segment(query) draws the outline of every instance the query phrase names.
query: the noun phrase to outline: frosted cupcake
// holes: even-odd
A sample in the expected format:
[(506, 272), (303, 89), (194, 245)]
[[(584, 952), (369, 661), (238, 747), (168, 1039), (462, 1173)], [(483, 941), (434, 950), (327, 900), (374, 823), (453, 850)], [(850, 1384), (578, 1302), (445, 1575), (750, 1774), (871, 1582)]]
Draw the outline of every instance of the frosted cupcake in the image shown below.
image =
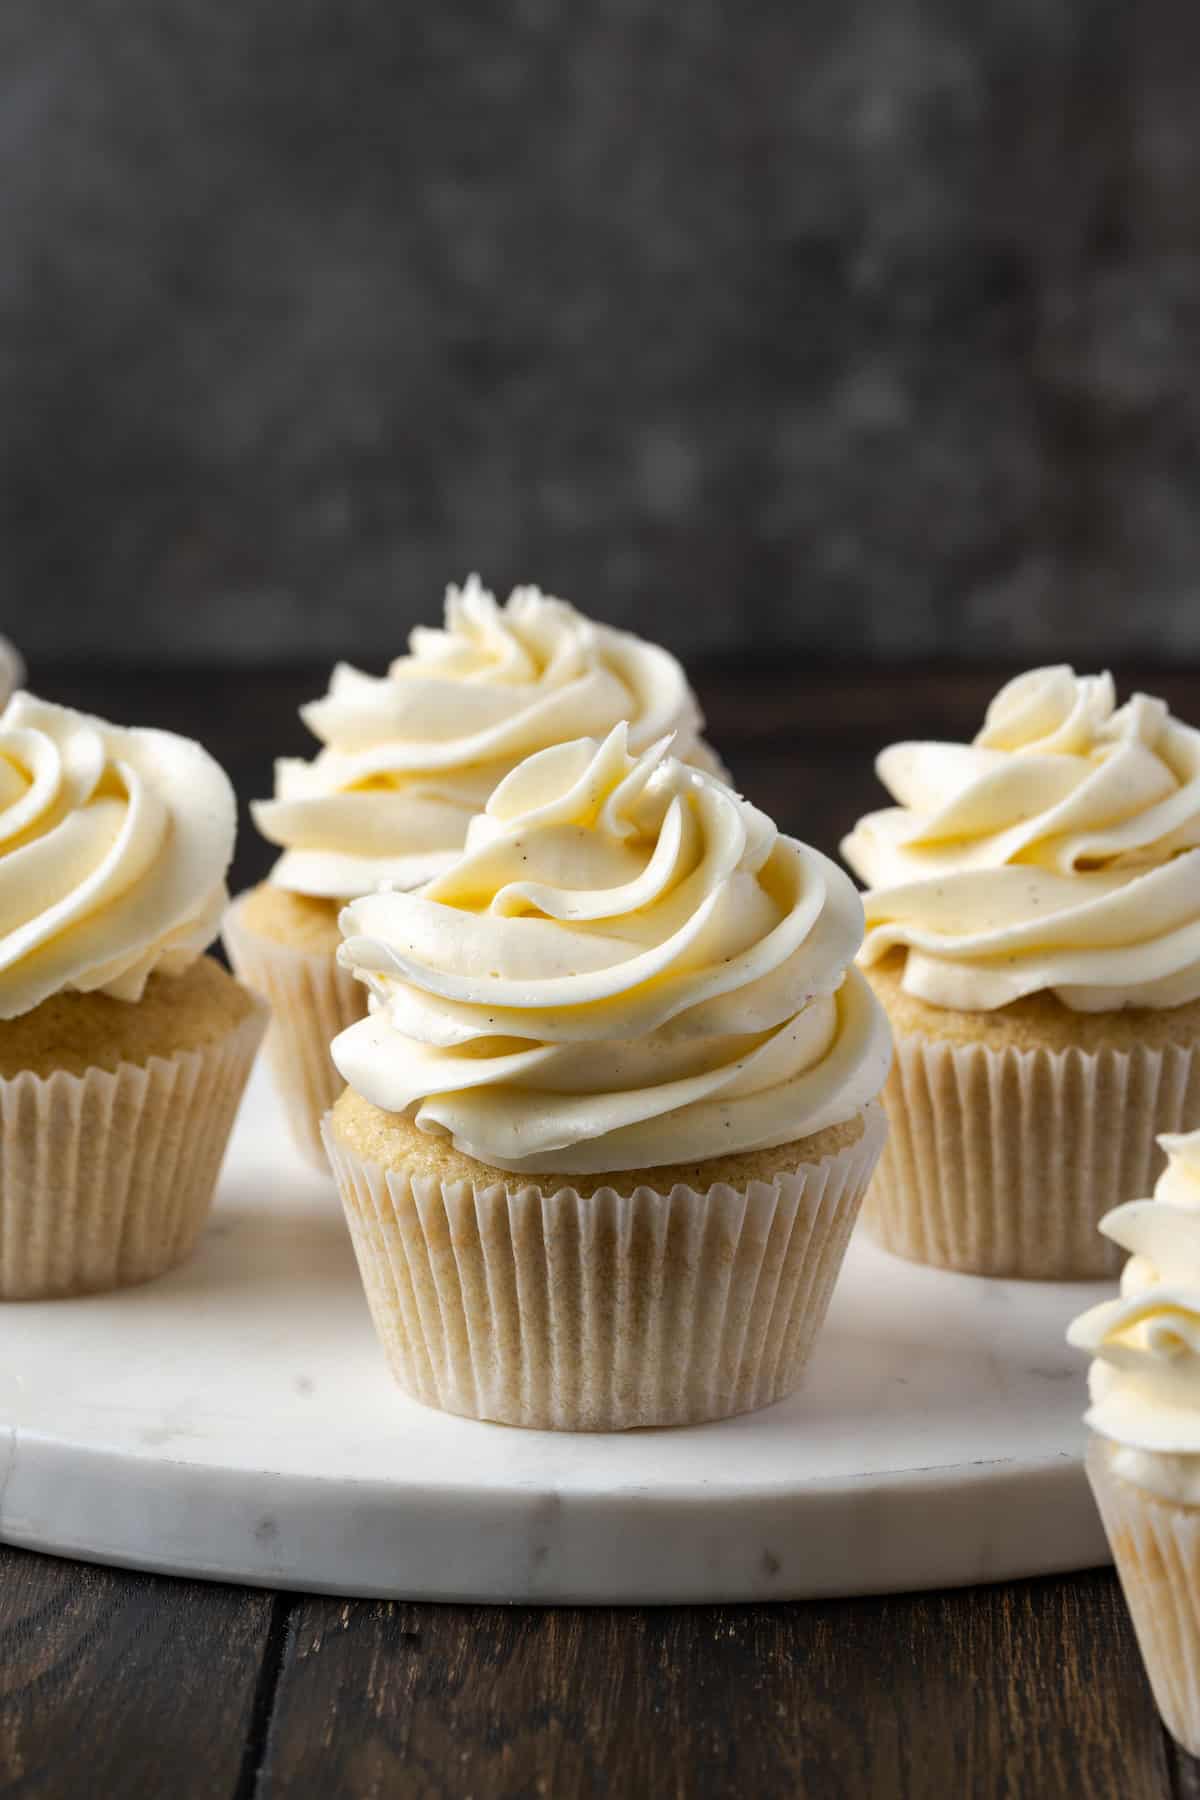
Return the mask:
[(885, 1129), (878, 1098), (891, 1052), (886, 1020), (851, 962), (862, 935), (862, 908), (847, 877), (719, 783), (654, 745), (633, 756), (622, 724), (601, 744), (587, 739), (534, 754), (502, 782), (470, 829), (464, 855), (418, 894), (378, 893), (345, 909), (343, 962), (371, 991), (371, 1014), (335, 1040), (333, 1059), (350, 1086), (326, 1121), (325, 1140), (346, 1209), (372, 1314), (397, 1380), (421, 1401), (473, 1417), (568, 1430), (693, 1423), (763, 1406), (795, 1388), (826, 1307)]
[(585, 734), (602, 735), (624, 718), (635, 752), (673, 731), (680, 754), (707, 767), (718, 766), (701, 740), (703, 718), (678, 661), (658, 647), (588, 620), (569, 605), (530, 587), (517, 589), (503, 606), (473, 576), (462, 589), (447, 589), (445, 629), (418, 629), (383, 679), (339, 665), (326, 697), (303, 709), (304, 720), (324, 747), (312, 763), (287, 759), (277, 764), (275, 798), (252, 808), (258, 828), (283, 851), (267, 882), (241, 898), (229, 915), (224, 938), (238, 973), (270, 999), (276, 1017), (267, 1045), (299, 1146), (323, 1168), (319, 1121), (342, 1087), (327, 1053), (330, 1039), (363, 1013), (364, 992), (337, 963), (338, 914), (343, 903), (387, 883), (402, 890), (414, 888), (450, 866), (462, 849), (469, 821), (509, 769), (535, 750)]
[(877, 770), (899, 805), (864, 818), (842, 846), (845, 859), (865, 883), (866, 938), (861, 960), (893, 1024), (898, 1049), (886, 1096), (891, 1132), (865, 1218), (884, 1246), (914, 1260), (981, 1274), (1057, 1278), (1098, 1277), (1115, 1270), (1115, 1251), (1095, 1232), (1099, 1218), (1125, 1194), (1148, 1191), (1158, 1167), (1156, 1136), (1200, 1124), (1200, 735), (1170, 716), (1164, 702), (1139, 694), (1117, 710), (1112, 679), (1056, 667), (1025, 674), (998, 693), (973, 744), (903, 743), (883, 752)]
[(1200, 1754), (1200, 1132), (1161, 1140), (1170, 1160), (1151, 1199), (1121, 1205), (1103, 1221), (1102, 1230), (1131, 1256), (1121, 1279), (1121, 1299), (1096, 1306), (1073, 1322), (1069, 1342), (1092, 1354), (1089, 1473), (1159, 1709), (1169, 1731), (1192, 1755)]
[(226, 898), (224, 879), (234, 844), (235, 803), (228, 779), (201, 746), (163, 731), (124, 730), (18, 692), (0, 717), (0, 1299), (15, 1300), (78, 1294), (146, 1281), (187, 1256), (206, 1219), (226, 1141), (265, 1023), (265, 1008), (202, 952), (215, 935)]

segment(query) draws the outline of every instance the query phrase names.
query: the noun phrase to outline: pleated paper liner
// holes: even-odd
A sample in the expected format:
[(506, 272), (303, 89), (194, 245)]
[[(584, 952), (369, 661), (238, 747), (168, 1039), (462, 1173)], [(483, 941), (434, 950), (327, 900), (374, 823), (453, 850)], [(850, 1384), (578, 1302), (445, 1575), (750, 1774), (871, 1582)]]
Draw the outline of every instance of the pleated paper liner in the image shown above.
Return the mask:
[(1100, 1218), (1120, 1202), (1149, 1194), (1163, 1161), (1155, 1137), (1200, 1125), (1200, 1054), (1184, 1047), (1053, 1051), (956, 1045), (909, 1035), (900, 1037), (884, 1098), (892, 1128), (863, 1215), (867, 1230), (885, 1248), (912, 1261), (986, 1276), (1046, 1279), (1100, 1279), (1116, 1274), (1124, 1253), (1097, 1232)]
[(1093, 1437), (1087, 1453), (1087, 1471), (1107, 1535), (1155, 1700), (1167, 1730), (1191, 1755), (1200, 1754), (1200, 1509), (1164, 1499), (1121, 1478), (1111, 1469), (1112, 1445)]
[(93, 1067), (80, 1077), (60, 1071), (44, 1078), (28, 1071), (0, 1080), (0, 1300), (34, 1300), (98, 1292), (149, 1281), (188, 1256), (206, 1222), (230, 1132), (266, 1023), (266, 1008), (258, 1004), (230, 1032), (210, 1045), (137, 1064), (121, 1063), (115, 1073)]
[(664, 1193), (642, 1186), (624, 1197), (605, 1187), (583, 1198), (569, 1186), (547, 1194), (531, 1184), (513, 1190), (385, 1170), (350, 1153), (327, 1120), (324, 1139), (346, 1211), (372, 1316), (396, 1380), (415, 1398), (441, 1410), (517, 1425), (566, 1430), (612, 1430), (704, 1422), (765, 1406), (796, 1388), (825, 1313), (887, 1126), (877, 1102), (867, 1109), (859, 1140), (834, 1155), (740, 1191), (719, 1183), (702, 1193), (681, 1184)]
[(320, 1130), (321, 1120), (346, 1085), (332, 1063), (328, 1048), (334, 1037), (366, 1014), (366, 991), (330, 954), (307, 952), (287, 946), (247, 928), (241, 917), (243, 901), (235, 901), (226, 914), (221, 936), (238, 978), (269, 1000), (273, 1019), (266, 1038), (266, 1052), (295, 1143), (307, 1160), (326, 1173), (328, 1168)]

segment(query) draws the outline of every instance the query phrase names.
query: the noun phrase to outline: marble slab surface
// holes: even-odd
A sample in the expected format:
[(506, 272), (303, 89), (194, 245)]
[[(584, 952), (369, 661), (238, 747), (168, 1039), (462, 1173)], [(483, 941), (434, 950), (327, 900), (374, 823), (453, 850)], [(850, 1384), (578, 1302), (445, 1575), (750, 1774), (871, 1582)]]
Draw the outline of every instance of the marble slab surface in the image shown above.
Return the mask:
[(160, 1282), (115, 1296), (0, 1308), (0, 1540), (150, 1570), (347, 1594), (458, 1600), (651, 1602), (786, 1598), (960, 1584), (1095, 1565), (1108, 1555), (1082, 1471), (1084, 1367), (1062, 1341), (1066, 1321), (1104, 1289), (988, 1282), (910, 1267), (860, 1240), (853, 1244), (804, 1391), (782, 1405), (720, 1425), (609, 1436), (547, 1434), (462, 1421), (410, 1403), (391, 1383), (370, 1326), (335, 1191), (292, 1154), (267, 1075), (257, 1069), (246, 1099), (210, 1227), (193, 1262)]

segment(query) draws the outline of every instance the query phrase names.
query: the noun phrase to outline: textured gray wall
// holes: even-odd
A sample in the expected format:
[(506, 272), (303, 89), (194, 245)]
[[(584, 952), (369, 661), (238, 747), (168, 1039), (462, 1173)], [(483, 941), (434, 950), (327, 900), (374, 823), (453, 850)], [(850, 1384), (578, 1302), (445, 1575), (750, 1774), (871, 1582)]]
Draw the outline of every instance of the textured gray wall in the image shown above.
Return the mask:
[(787, 645), (819, 653), (1200, 655), (1200, 106), (1200, 8), (1191, 0), (595, 0), (474, 4), (453, 0), (7, 0), (0, 12), (0, 622), (30, 650), (382, 656), (437, 606), (444, 581), (477, 566), (496, 585), (529, 578), (692, 651)]

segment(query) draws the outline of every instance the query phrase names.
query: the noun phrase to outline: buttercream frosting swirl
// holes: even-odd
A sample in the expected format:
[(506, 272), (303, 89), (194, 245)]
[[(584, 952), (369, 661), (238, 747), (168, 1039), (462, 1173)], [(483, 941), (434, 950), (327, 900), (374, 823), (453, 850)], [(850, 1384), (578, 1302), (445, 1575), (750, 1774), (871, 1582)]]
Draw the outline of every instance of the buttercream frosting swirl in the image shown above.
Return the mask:
[(633, 635), (591, 622), (567, 603), (531, 587), (517, 588), (501, 606), (473, 575), (462, 588), (447, 589), (444, 629), (414, 629), (408, 650), (381, 679), (339, 664), (326, 697), (302, 709), (302, 718), (324, 746), (313, 762), (284, 758), (276, 764), (276, 798), (251, 808), (260, 832), (285, 851), (269, 877), (278, 886), (311, 896), (346, 899), (371, 891), (383, 880), (405, 889), (419, 885), (449, 865), (461, 851), (469, 822), (507, 772), (533, 751), (584, 735), (602, 735), (625, 718), (635, 753), (672, 730), (682, 755), (705, 766), (717, 767), (700, 736), (704, 722), (681, 666), (668, 652)]
[(586, 739), (539, 751), (509, 774), (471, 825), (462, 857), (418, 893), (378, 892), (344, 909), (341, 961), (370, 988), (370, 1015), (333, 1041), (333, 1059), (352, 1089), (386, 1110), (409, 1113), (424, 1131), (448, 1133), (458, 1149), (516, 1172), (591, 1173), (662, 1165), (783, 1144), (851, 1118), (880, 1092), (891, 1056), (887, 1023), (852, 960), (862, 935), (862, 910), (851, 881), (825, 857), (778, 832), (767, 818), (716, 779), (679, 761), (662, 741), (634, 755), (623, 723), (602, 742)]
[(0, 716), (0, 1018), (15, 1018), (62, 990), (97, 991), (135, 1002), (153, 970), (178, 974), (212, 942), (227, 898), (224, 878), (235, 845), (236, 805), (230, 782), (218, 765), (197, 743), (157, 729), (123, 729), (18, 691)]
[(1152, 1490), (1189, 1503), (1200, 1503), (1200, 1131), (1159, 1138), (1169, 1160), (1151, 1199), (1137, 1199), (1116, 1208), (1101, 1221), (1101, 1230), (1131, 1254), (1120, 1283), (1120, 1298), (1094, 1307), (1073, 1321), (1068, 1340), (1095, 1357), (1088, 1377), (1092, 1404), (1086, 1419), (1091, 1428), (1114, 1443), (1116, 1471)]
[(987, 1011), (1038, 991), (1049, 991), (1076, 1011), (1175, 1006), (1200, 997), (1200, 732), (1173, 719), (1163, 701), (1138, 693), (1119, 709), (1111, 675), (1079, 676), (1065, 665), (1022, 674), (996, 694), (974, 743), (906, 742), (887, 748), (877, 761), (878, 774), (899, 805), (864, 817), (841, 846), (846, 861), (868, 886), (863, 962), (869, 965), (899, 948), (906, 952), (902, 986), (933, 1005)]

